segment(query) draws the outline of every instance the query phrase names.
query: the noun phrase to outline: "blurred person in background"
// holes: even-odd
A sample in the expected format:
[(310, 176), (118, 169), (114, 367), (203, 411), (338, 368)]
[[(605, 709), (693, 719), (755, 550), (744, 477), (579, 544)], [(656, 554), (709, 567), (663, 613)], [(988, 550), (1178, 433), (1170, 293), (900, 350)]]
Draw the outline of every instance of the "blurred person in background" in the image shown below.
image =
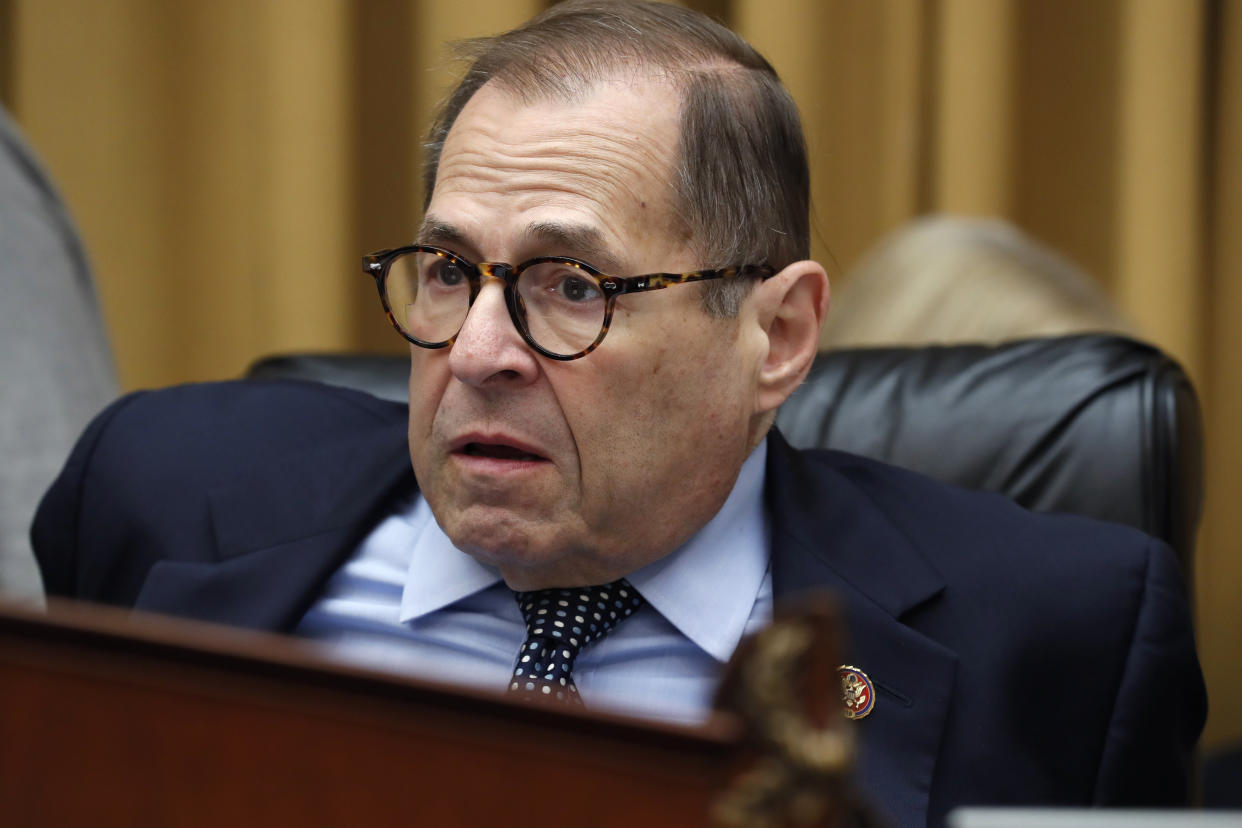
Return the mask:
[(0, 526), (0, 599), (42, 600), (42, 590), (28, 535), (35, 508), (87, 420), (117, 393), (111, 356), (87, 259), (71, 220), (56, 191), (7, 111), (0, 107), (0, 355)]
[(1133, 336), (1137, 333), (1093, 279), (1062, 255), (1036, 241), (1001, 219), (931, 215), (910, 221), (888, 234), (869, 250), (845, 276), (843, 287), (834, 293), (834, 308), (825, 327), (824, 348), (835, 348), (980, 342), (992, 344), (1007, 340), (1091, 332), (1110, 332)]

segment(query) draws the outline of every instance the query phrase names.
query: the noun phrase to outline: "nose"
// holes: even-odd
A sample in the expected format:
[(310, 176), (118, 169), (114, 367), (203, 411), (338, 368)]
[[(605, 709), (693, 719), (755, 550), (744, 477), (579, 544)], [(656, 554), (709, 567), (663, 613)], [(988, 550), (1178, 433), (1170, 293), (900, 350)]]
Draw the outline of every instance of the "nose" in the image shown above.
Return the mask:
[(449, 363), (452, 374), (463, 383), (478, 387), (500, 383), (519, 383), (532, 381), (538, 375), (539, 367), (535, 352), (524, 341), (511, 318), (505, 301), (504, 286), (501, 280), (493, 276), (485, 281), (450, 350)]

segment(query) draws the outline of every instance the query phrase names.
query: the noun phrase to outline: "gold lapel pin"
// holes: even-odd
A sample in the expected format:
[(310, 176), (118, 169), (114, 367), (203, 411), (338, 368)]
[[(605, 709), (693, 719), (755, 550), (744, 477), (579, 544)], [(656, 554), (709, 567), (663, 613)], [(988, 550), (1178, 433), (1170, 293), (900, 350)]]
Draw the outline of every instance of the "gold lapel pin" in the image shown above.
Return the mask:
[(873, 683), (864, 671), (856, 667), (848, 665), (842, 665), (837, 668), (842, 684), (843, 698), (846, 718), (853, 720), (862, 719), (869, 715), (875, 707), (875, 692)]

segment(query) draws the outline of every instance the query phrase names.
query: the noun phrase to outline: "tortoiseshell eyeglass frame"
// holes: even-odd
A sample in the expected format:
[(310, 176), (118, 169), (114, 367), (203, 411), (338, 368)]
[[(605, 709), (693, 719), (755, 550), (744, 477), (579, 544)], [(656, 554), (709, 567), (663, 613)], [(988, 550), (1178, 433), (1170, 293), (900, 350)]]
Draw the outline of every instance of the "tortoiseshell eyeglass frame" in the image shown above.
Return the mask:
[[(409, 342), (426, 349), (438, 349), (452, 346), (460, 330), (445, 341), (431, 342), (414, 337), (400, 325), (389, 303), (385, 286), (391, 264), (401, 256), (421, 252), (435, 254), (463, 268), (470, 288), (468, 308), (472, 307), (485, 281), (494, 278), (503, 282), (506, 306), (513, 324), (528, 345), (542, 355), (553, 360), (568, 361), (584, 357), (599, 347), (609, 330), (615, 301), (621, 295), (657, 290), (678, 284), (726, 278), (744, 278), (757, 277), (765, 281), (776, 274), (776, 269), (767, 265), (746, 265), (679, 273), (657, 273), (628, 277), (609, 276), (586, 262), (571, 258), (554, 256), (529, 259), (515, 266), (501, 262), (474, 263), (445, 249), (423, 245), (410, 245), (376, 252), (363, 257), (363, 270), (374, 278), (385, 313), (393, 327)], [(605, 311), (600, 331), (594, 342), (581, 351), (566, 355), (549, 351), (535, 341), (528, 327), (525, 307), (516, 287), (520, 275), (529, 267), (546, 263), (565, 264), (589, 274), (598, 284), (605, 298)]]

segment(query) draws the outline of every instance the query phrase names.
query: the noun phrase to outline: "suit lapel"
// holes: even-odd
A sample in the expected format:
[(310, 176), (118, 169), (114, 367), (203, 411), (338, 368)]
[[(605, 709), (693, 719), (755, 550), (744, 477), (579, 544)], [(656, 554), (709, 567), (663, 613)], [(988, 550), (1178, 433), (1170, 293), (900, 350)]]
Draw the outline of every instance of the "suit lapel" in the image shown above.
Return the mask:
[(286, 631), (293, 627), (320, 591), (322, 585), (393, 504), (393, 498), (415, 487), (406, 444), (404, 421), (312, 449), (281, 457), (263, 464), (233, 484), (208, 491), (217, 558), (208, 562), (176, 560), (159, 561), (152, 569), (134, 607), (139, 610), (168, 613), (237, 626)]
[(860, 736), (856, 775), (859, 785), (897, 826), (926, 825), (932, 781), (954, 681), (956, 655), (905, 622), (919, 606), (937, 599), (944, 588), (942, 578), (915, 546), (862, 489), (833, 466), (833, 455), (823, 454), (818, 462), (810, 462), (774, 432), (770, 439), (767, 488), (773, 527), (773, 583), (776, 600), (782, 601), (812, 590), (831, 589), (842, 610), (846, 638), (845, 661), (867, 673), (877, 688), (875, 707), (869, 717), (848, 723)]

